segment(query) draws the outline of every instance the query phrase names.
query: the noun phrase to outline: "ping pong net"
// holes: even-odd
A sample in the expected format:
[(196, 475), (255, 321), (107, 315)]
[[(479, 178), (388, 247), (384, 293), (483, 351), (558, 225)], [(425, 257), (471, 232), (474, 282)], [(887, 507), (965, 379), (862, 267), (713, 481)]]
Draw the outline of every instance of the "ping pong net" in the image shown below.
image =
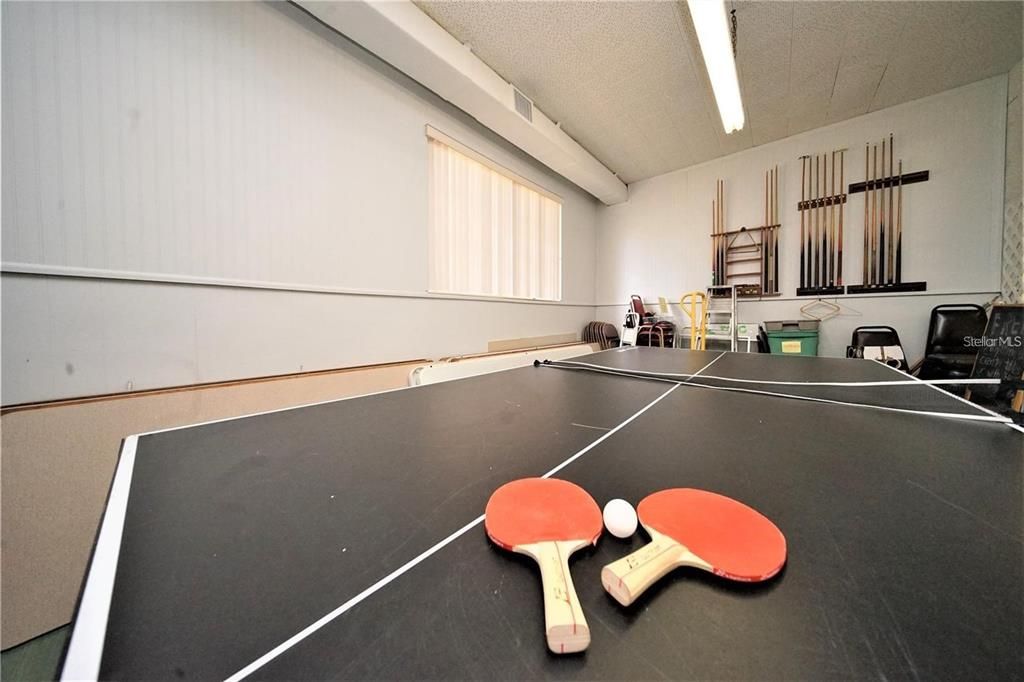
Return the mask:
[(535, 366), (557, 369), (599, 373), (676, 384), (690, 389), (721, 391), (759, 396), (769, 399), (801, 401), (961, 420), (1013, 424), (1012, 419), (997, 414), (938, 388), (944, 385), (966, 385), (998, 383), (999, 379), (921, 380), (894, 371), (892, 379), (831, 381), (739, 378), (700, 372), (692, 373), (624, 368), (570, 360), (535, 361)]

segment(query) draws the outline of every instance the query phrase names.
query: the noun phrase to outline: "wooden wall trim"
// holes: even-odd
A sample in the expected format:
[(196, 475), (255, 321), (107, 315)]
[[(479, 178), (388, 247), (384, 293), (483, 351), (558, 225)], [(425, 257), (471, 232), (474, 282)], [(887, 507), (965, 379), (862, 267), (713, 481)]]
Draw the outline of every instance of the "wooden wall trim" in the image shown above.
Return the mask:
[(17, 404), (0, 407), (0, 416), (15, 412), (83, 404), (104, 401), (136, 398), (164, 394), (235, 386), (324, 375), (356, 372), (408, 365), (415, 365), (429, 363), (429, 359), (420, 358), (410, 360), (299, 372), (193, 384), (95, 395), (47, 401)]

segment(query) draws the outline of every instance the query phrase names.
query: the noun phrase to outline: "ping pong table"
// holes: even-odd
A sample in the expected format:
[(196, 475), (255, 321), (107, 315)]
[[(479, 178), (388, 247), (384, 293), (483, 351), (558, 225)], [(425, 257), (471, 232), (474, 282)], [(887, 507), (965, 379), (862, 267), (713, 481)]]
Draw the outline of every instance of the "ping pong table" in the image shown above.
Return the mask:
[[(1022, 435), (989, 413), (929, 385), (905, 385), (906, 375), (873, 361), (628, 347), (587, 355), (576, 368), (532, 366), (447, 382), (126, 437), (83, 589), (62, 673), (65, 679), (539, 679), (1021, 678), (1024, 674), (1024, 557), (1022, 553)], [(771, 518), (788, 538), (789, 561), (777, 578), (762, 584), (731, 583), (693, 569), (677, 570), (625, 609), (603, 591), (600, 568), (646, 543), (642, 530), (626, 541), (606, 535), (572, 562), (574, 581), (593, 636), (585, 653), (556, 657), (545, 646), (540, 583), (531, 560), (496, 549), (486, 538), (481, 517), (490, 492), (511, 479), (543, 475), (569, 479), (589, 491), (600, 505), (619, 496), (635, 504), (652, 491), (670, 487), (699, 487), (740, 499)], [(820, 382), (831, 385), (730, 382)]]

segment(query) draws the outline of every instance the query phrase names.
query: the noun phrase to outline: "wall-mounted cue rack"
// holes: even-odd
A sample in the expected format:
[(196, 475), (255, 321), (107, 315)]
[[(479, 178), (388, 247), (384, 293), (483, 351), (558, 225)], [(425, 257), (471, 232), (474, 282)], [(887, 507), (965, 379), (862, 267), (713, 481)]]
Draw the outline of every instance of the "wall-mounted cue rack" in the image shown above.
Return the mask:
[[(844, 217), (847, 194), (843, 193), (845, 160), (845, 149), (837, 149), (828, 154), (806, 155), (801, 157), (801, 199), (797, 206), (800, 217), (800, 285), (796, 292), (798, 296), (840, 295), (844, 293), (843, 272)], [(837, 179), (837, 157), (838, 161), (838, 184)]]
[[(903, 249), (903, 186), (929, 180), (929, 170), (904, 174), (902, 159), (898, 163), (898, 170), (894, 170), (894, 135), (880, 145), (868, 143), (865, 149), (865, 181), (848, 185), (844, 194), (845, 149), (834, 150), (829, 154), (801, 156), (801, 199), (798, 205), (801, 221), (800, 250), (800, 284), (797, 296), (827, 296), (849, 294), (925, 291), (926, 282), (903, 282), (902, 277)], [(865, 192), (864, 215), (862, 285), (845, 285), (843, 281), (845, 208), (849, 195)]]
[[(778, 251), (780, 222), (778, 208), (778, 166), (765, 172), (763, 225), (751, 228), (744, 226), (734, 230), (727, 230), (724, 214), (724, 180), (716, 181), (715, 197), (712, 201), (712, 286), (735, 285), (737, 297), (779, 296), (779, 260)], [(758, 269), (750, 269), (755, 262)]]
[(879, 145), (867, 144), (865, 150), (865, 182), (850, 185), (849, 194), (865, 192), (864, 217), (862, 284), (848, 286), (847, 293), (872, 293), (926, 291), (926, 282), (906, 282), (902, 281), (903, 245), (903, 186), (929, 180), (929, 171), (920, 171), (904, 175), (902, 158), (898, 163), (898, 171), (894, 173), (894, 136), (890, 133), (887, 150), (885, 138), (881, 142), (881, 162), (879, 168)]

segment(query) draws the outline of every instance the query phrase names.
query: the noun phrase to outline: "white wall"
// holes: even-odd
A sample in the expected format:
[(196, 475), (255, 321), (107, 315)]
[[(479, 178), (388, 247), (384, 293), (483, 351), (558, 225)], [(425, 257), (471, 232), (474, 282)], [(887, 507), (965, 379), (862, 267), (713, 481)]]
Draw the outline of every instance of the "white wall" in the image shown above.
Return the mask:
[[(368, 54), (284, 3), (3, 3), (2, 371), (3, 404), (153, 387), (484, 350), (489, 340), (580, 331), (593, 314), (596, 201)], [(563, 197), (563, 305), (427, 298), (426, 124), (432, 125)]]
[[(727, 228), (762, 224), (764, 171), (771, 165), (779, 164), (781, 298), (740, 303), (742, 321), (801, 318), (799, 307), (814, 300), (794, 297), (799, 278), (799, 242), (800, 156), (846, 147), (846, 184), (863, 180), (864, 144), (895, 133), (896, 159), (904, 159), (904, 172), (930, 170), (930, 181), (904, 187), (903, 250), (904, 281), (928, 281), (928, 295), (844, 297), (838, 301), (849, 306), (842, 316), (823, 323), (820, 354), (842, 355), (854, 326), (885, 323), (897, 328), (910, 356), (923, 354), (929, 310), (942, 302), (984, 302), (999, 292), (1007, 80), (1005, 75), (802, 134), (713, 161), (630, 185), (629, 202), (600, 210), (597, 265), (598, 319), (618, 320), (630, 293), (640, 293), (647, 301), (662, 296), (677, 300), (683, 292), (705, 288), (710, 280), (711, 203), (716, 179), (725, 179)], [(851, 196), (845, 219), (844, 275), (847, 283), (860, 283), (862, 259), (863, 193)]]
[[(783, 299), (740, 304), (745, 322), (800, 317), (797, 298), (799, 155), (848, 145), (847, 181), (861, 179), (864, 143), (894, 131), (905, 170), (931, 169), (933, 180), (905, 189), (905, 279), (927, 279), (929, 295), (842, 299), (851, 309), (822, 327), (823, 354), (841, 354), (853, 326), (877, 322), (897, 326), (912, 356), (922, 350), (929, 309), (942, 301), (985, 301), (999, 289), (1007, 78), (999, 77), (634, 184), (628, 202), (608, 209), (368, 54), (283, 3), (3, 3), (2, 10), (2, 397), (4, 404), (484, 350), (489, 340), (574, 332), (594, 317), (618, 322), (628, 294), (638, 292), (651, 299), (703, 288), (709, 279), (710, 199), (715, 178), (726, 178), (728, 225), (760, 223), (762, 170), (780, 163)], [(438, 299), (426, 294), (426, 123), (439, 128), (563, 197), (563, 304)], [(848, 205), (846, 243), (858, 245), (860, 194)], [(848, 247), (845, 272), (857, 279), (861, 252)]]

